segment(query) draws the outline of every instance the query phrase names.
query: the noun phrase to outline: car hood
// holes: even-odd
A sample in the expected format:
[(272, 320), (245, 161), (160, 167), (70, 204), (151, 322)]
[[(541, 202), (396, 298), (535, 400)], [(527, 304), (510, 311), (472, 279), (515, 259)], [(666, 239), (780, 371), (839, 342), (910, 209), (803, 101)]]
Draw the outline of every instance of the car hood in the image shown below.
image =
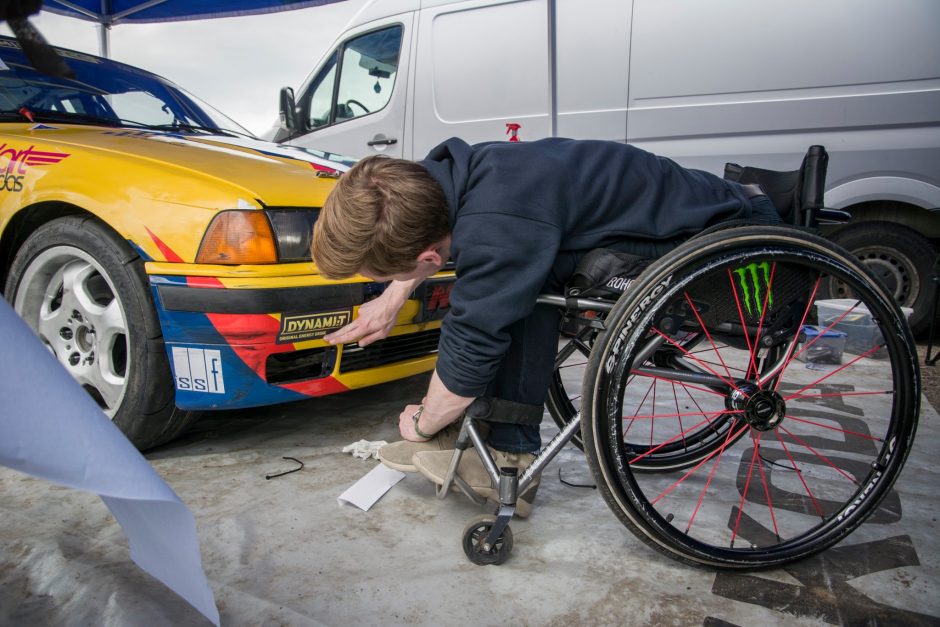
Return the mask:
[(38, 124), (29, 128), (26, 135), (45, 145), (54, 144), (67, 153), (116, 158), (123, 162), (133, 161), (169, 173), (212, 180), (216, 183), (237, 188), (239, 196), (260, 200), (267, 205), (304, 205), (309, 203), (311, 192), (322, 193), (323, 175), (337, 175), (347, 170), (355, 161), (345, 157), (248, 138), (217, 135), (199, 135), (132, 129), (117, 129), (83, 126), (63, 126)]

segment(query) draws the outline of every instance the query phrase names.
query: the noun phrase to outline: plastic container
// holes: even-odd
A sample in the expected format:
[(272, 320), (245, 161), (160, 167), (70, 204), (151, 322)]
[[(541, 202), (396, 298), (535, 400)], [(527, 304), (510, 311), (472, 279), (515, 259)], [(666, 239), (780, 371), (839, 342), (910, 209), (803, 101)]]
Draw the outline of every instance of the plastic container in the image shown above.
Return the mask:
[(847, 340), (847, 334), (842, 331), (816, 326), (807, 325), (802, 328), (805, 340), (798, 345), (796, 351), (796, 359), (803, 362), (827, 364), (841, 364)]
[[(883, 343), (882, 333), (876, 324), (866, 306), (854, 299), (833, 299), (816, 301), (816, 308), (818, 324), (821, 329), (829, 328), (846, 334), (844, 351), (849, 353), (874, 358), (885, 358), (888, 354), (883, 347), (878, 349)], [(914, 311), (910, 308), (901, 308), (904, 315), (909, 318)]]

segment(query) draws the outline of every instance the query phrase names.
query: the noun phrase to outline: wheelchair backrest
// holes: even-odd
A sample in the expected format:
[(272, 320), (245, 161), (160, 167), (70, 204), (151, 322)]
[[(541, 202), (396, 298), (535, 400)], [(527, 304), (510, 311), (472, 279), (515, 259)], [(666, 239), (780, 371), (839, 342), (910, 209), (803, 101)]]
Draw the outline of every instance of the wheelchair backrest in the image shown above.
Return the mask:
[(792, 171), (777, 171), (729, 163), (725, 165), (724, 178), (744, 184), (759, 184), (767, 194), (782, 217), (784, 222), (790, 224), (813, 227), (818, 224), (818, 213), (823, 207), (826, 174), (828, 163), (828, 154), (823, 146), (813, 145), (808, 150), (799, 169)]

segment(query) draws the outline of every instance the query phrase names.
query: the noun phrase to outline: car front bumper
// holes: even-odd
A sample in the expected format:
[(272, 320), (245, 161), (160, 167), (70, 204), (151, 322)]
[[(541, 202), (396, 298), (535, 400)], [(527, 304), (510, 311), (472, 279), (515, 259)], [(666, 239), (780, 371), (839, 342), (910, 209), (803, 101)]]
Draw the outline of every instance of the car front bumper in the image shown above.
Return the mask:
[(433, 277), (403, 308), (388, 338), (363, 347), (353, 343), (333, 347), (321, 337), (356, 318), (359, 306), (382, 293), (385, 285), (360, 281), (332, 282), (307, 273), (277, 275), (275, 265), (248, 276), (234, 272), (222, 277), (209, 275), (203, 266), (189, 265), (190, 274), (178, 264), (148, 263), (147, 269), (174, 381), (177, 406), (189, 410), (226, 409), (266, 405), (331, 394), (374, 385), (429, 371), (435, 365), (441, 320), (448, 307), (448, 295), (454, 279), (452, 272)]

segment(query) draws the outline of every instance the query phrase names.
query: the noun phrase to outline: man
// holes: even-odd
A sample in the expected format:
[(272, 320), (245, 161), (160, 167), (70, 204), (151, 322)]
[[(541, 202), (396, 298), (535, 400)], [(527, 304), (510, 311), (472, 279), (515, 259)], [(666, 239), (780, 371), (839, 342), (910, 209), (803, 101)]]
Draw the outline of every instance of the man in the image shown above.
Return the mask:
[[(629, 145), (603, 141), (553, 138), (530, 142), (471, 145), (453, 138), (434, 148), (425, 160), (415, 162), (379, 157), (366, 158), (344, 174), (326, 202), (314, 229), (312, 252), (320, 271), (329, 278), (344, 278), (357, 273), (390, 284), (380, 297), (361, 306), (357, 320), (325, 337), (331, 344), (358, 341), (362, 346), (387, 336), (409, 295), (421, 281), (437, 272), (451, 258), (455, 264), (457, 279), (450, 296), (451, 309), (442, 325), (437, 365), (422, 403), (407, 405), (398, 419), (402, 441), (384, 446), (378, 455), (385, 465), (405, 471), (418, 471), (440, 486), (452, 456), (457, 430), (451, 426), (477, 396), (497, 399), (493, 406), (524, 424), (490, 422), (487, 442), (498, 466), (526, 467), (541, 446), (538, 424), (553, 368), (560, 312), (554, 307), (535, 304), (539, 292), (560, 293), (582, 255), (600, 246), (647, 257), (658, 257), (707, 226), (731, 219), (779, 220), (768, 198), (759, 192), (701, 171), (691, 170)], [(497, 498), (477, 455), (464, 455), (457, 472), (482, 496)], [(538, 485), (536, 481), (517, 501), (516, 514), (527, 517)]]

